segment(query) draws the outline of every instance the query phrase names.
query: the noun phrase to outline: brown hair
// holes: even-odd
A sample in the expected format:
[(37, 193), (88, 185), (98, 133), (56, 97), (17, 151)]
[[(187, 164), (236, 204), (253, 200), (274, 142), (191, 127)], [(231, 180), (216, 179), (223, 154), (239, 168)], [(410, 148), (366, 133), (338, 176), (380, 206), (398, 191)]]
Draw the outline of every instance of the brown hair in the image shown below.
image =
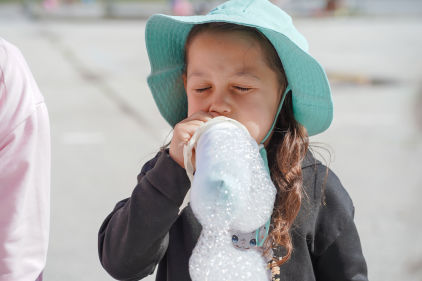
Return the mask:
[[(278, 189), (273, 212), (273, 227), (264, 243), (265, 251), (269, 251), (272, 246), (282, 246), (285, 252), (282, 259), (271, 264), (274, 266), (283, 264), (289, 259), (293, 250), (292, 240), (289, 232), (298, 213), (302, 202), (302, 173), (301, 164), (308, 148), (308, 136), (305, 128), (295, 120), (293, 112), (292, 98), (289, 93), (286, 98), (267, 148), (268, 152), (268, 162), (270, 169), (272, 181)], [(255, 38), (264, 52), (268, 66), (277, 74), (280, 86), (283, 93), (287, 85), (287, 81), (282, 63), (275, 49), (266, 36), (254, 28), (228, 23), (218, 22), (196, 25), (192, 28), (187, 38), (185, 45), (185, 72), (187, 63), (187, 51), (194, 37), (203, 32), (209, 31), (222, 32), (244, 32)]]

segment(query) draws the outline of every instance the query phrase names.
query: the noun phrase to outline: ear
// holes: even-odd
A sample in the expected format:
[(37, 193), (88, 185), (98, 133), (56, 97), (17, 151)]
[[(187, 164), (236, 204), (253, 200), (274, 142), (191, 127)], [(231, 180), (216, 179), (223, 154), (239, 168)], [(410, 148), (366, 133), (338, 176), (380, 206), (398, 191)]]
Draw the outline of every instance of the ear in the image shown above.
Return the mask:
[(187, 76), (185, 72), (182, 74), (182, 77), (185, 90), (186, 92), (187, 90), (186, 91), (187, 88)]

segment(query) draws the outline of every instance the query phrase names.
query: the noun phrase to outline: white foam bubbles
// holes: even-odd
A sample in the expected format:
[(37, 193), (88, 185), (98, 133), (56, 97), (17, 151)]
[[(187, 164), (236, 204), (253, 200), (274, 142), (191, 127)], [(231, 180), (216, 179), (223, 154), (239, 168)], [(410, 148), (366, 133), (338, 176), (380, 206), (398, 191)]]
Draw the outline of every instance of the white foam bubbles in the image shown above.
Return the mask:
[(263, 225), (271, 217), (276, 191), (260, 155), (257, 143), (249, 134), (245, 127), (236, 121), (225, 118), (215, 122), (216, 117), (213, 122), (207, 122), (195, 137), (197, 141), (196, 146), (196, 171), (192, 182), (190, 203), (193, 211), (203, 228), (199, 239), (190, 259), (189, 266), (190, 274), (193, 281), (206, 280), (224, 281), (245, 280), (261, 281), (268, 280), (265, 260), (260, 252), (254, 249), (243, 251), (238, 249), (233, 246), (230, 233), (234, 231), (245, 232), (251, 232)]

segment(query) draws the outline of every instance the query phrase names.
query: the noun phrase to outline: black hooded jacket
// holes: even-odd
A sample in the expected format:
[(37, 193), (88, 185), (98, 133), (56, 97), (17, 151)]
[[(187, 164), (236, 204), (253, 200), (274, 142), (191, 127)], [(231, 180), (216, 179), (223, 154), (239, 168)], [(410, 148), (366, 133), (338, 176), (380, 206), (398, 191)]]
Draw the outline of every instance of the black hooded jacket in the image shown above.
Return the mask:
[[(138, 182), (130, 198), (118, 202), (111, 214), (104, 221), (99, 231), (98, 243), (100, 260), (102, 265), (110, 275), (119, 280), (139, 280), (153, 273), (158, 263), (156, 281), (191, 281), (188, 269), (189, 258), (201, 232), (201, 226), (193, 214), (189, 204), (179, 215), (179, 209), (190, 187), (190, 183), (185, 171), (169, 156), (168, 152), (159, 152), (157, 156), (145, 164), (138, 176)], [(328, 281), (368, 281), (366, 263), (362, 253), (360, 241), (353, 219), (354, 215), (353, 203), (337, 177), (308, 152), (302, 164), (303, 186), (305, 194), (299, 213), (291, 230), (293, 252), (290, 259), (280, 267), (280, 271), (273, 280), (311, 281), (315, 280)], [(273, 254), (282, 253), (276, 250)]]

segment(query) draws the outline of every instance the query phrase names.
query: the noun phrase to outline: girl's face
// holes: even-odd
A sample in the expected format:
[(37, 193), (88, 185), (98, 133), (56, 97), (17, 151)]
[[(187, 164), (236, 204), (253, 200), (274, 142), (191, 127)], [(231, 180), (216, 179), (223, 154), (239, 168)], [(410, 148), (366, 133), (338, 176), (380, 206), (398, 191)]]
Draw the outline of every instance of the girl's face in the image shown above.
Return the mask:
[(188, 116), (198, 111), (208, 112), (213, 116), (225, 116), (236, 120), (245, 125), (252, 137), (260, 144), (271, 127), (280, 101), (281, 91), (276, 73), (267, 65), (265, 56), (258, 40), (246, 33), (237, 31), (227, 32), (214, 32), (206, 31), (195, 36), (188, 47), (187, 54), (187, 71), (183, 78), (188, 100)]

